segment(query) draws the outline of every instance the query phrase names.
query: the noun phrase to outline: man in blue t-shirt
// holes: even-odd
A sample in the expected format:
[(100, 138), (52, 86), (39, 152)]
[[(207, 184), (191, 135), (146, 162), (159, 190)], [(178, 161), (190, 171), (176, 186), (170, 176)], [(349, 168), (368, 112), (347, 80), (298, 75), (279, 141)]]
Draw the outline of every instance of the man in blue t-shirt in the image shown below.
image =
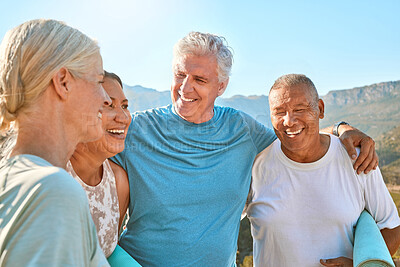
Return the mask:
[[(112, 159), (128, 173), (130, 188), (129, 220), (126, 231), (120, 239), (120, 245), (143, 266), (235, 266), (235, 259), (240, 218), (248, 194), (251, 177), (251, 169), (255, 156), (274, 141), (276, 137), (273, 131), (265, 127), (244, 113), (231, 108), (214, 106), (215, 99), (223, 94), (228, 84), (232, 61), (232, 54), (223, 37), (196, 32), (191, 32), (174, 46), (173, 73), (173, 82), (171, 88), (172, 105), (132, 114), (132, 122), (125, 143), (125, 150)], [(364, 151), (372, 147), (371, 153), (365, 152), (360, 157), (369, 159), (361, 165), (360, 171), (373, 169), (377, 163), (377, 157), (371, 157), (374, 153), (372, 140), (356, 130), (347, 131), (350, 154), (356, 154), (352, 144), (358, 145), (360, 141), (365, 142)]]

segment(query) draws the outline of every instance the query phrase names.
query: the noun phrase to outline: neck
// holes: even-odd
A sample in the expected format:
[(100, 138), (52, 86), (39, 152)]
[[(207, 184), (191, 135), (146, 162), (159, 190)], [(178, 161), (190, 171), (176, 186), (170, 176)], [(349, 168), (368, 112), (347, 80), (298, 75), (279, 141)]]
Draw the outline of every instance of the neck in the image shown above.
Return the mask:
[(95, 153), (88, 149), (85, 144), (79, 144), (77, 148), (70, 159), (71, 164), (75, 172), (86, 185), (95, 186), (101, 182), (103, 173), (103, 169), (102, 164), (108, 158), (102, 153)]
[(202, 114), (202, 116), (198, 117), (186, 117), (182, 115), (177, 111), (178, 109), (173, 106), (175, 112), (178, 116), (187, 121), (192, 123), (199, 124), (206, 122), (212, 119), (214, 115), (214, 108), (212, 108), (210, 112), (205, 112), (207, 113)]
[(303, 163), (311, 163), (316, 161), (322, 158), (327, 152), (329, 148), (330, 142), (330, 136), (323, 134), (318, 134), (318, 135), (315, 142), (313, 142), (309, 148), (300, 150), (301, 151), (292, 151), (288, 149), (281, 144), (281, 148), (283, 153), (290, 159), (296, 162)]
[[(41, 157), (53, 165), (61, 168), (65, 168), (67, 161), (75, 149), (76, 143), (72, 141), (74, 137), (69, 137), (59, 121), (52, 119), (48, 119), (49, 116), (36, 118), (35, 114), (25, 115), (20, 113), (18, 120), (18, 131), (16, 144), (11, 153), (10, 157), (22, 154), (29, 154)], [(52, 116), (58, 116), (55, 111)]]
[(16, 123), (17, 135), (16, 143), (10, 154), (10, 157), (22, 154), (29, 154), (41, 157), (53, 165), (61, 168), (65, 168), (67, 162), (75, 149), (80, 137), (78, 132), (73, 130), (67, 123), (67, 119), (70, 114), (65, 102), (54, 92), (53, 87), (49, 86), (36, 101), (33, 105), (27, 107), (19, 112)]

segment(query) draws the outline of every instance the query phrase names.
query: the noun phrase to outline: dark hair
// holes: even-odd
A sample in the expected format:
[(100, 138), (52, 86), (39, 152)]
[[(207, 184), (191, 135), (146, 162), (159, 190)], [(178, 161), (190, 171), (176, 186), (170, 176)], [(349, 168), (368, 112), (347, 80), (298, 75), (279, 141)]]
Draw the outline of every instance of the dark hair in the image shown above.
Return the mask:
[(110, 72), (104, 71), (104, 78), (108, 78), (115, 79), (121, 86), (123, 89), (123, 85), (122, 82), (120, 78), (117, 74)]

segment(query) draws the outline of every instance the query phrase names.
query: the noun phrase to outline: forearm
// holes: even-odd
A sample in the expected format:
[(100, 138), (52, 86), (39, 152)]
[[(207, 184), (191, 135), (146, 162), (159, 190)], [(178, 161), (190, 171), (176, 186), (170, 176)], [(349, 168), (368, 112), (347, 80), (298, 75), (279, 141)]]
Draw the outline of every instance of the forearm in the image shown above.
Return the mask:
[(320, 132), (329, 133), (327, 134), (332, 134), (333, 133), (332, 129), (333, 131), (333, 126), (330, 126), (322, 129), (320, 129)]
[[(350, 130), (357, 130), (357, 129), (349, 125), (341, 124), (338, 128), (338, 132), (339, 136), (344, 132)], [(327, 127), (319, 130), (322, 132), (330, 134), (333, 134), (333, 127), (335, 126), (331, 126)]]
[(397, 250), (400, 245), (400, 226), (397, 227), (392, 229), (390, 229), (386, 228), (381, 230), (382, 235), (385, 241), (389, 251), (392, 256)]

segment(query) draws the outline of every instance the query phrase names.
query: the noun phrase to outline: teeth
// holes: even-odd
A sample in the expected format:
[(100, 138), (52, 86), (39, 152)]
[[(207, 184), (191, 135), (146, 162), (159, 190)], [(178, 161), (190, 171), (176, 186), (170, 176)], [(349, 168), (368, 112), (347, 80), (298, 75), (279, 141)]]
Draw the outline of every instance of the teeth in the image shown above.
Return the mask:
[(112, 130), (108, 130), (106, 131), (114, 134), (124, 134), (125, 130), (121, 130), (111, 129)]
[(181, 99), (188, 102), (192, 102), (196, 100), (194, 99), (189, 99), (182, 96), (181, 95)]
[(102, 113), (100, 112), (98, 112), (97, 117), (100, 119), (102, 119)]
[(293, 132), (286, 131), (287, 134), (290, 135), (299, 134), (302, 130), (301, 128), (300, 130)]

